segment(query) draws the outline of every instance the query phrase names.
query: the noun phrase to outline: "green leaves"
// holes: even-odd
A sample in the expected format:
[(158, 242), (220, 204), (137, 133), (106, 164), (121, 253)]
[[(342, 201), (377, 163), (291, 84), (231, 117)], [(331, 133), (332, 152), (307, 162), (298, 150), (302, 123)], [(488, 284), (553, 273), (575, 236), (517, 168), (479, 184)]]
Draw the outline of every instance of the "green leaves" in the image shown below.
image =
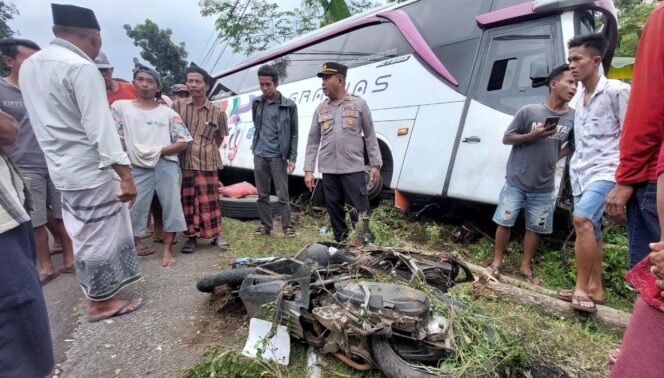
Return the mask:
[(248, 56), (285, 42), (326, 25), (346, 18), (354, 14), (379, 5), (369, 0), (303, 0), (301, 7), (285, 10), (281, 9), (277, 2), (269, 2), (265, 0), (199, 0), (202, 16), (216, 16), (215, 26), (218, 33), (219, 41), (228, 43), (228, 47), (234, 52)]
[[(129, 25), (124, 25), (127, 36), (134, 40), (134, 45), (141, 48), (141, 56), (145, 61), (149, 62), (162, 77), (162, 89), (167, 88), (174, 84), (184, 82), (185, 78), (184, 75), (187, 65), (186, 59), (187, 55), (184, 42), (177, 45), (171, 41), (172, 33), (171, 29), (160, 29), (158, 25), (149, 19), (145, 19), (145, 23), (135, 25), (133, 28)], [(138, 59), (134, 58), (134, 63), (138, 64)]]
[(631, 57), (635, 56), (639, 41), (648, 17), (652, 12), (656, 5), (656, 3), (640, 0), (620, 0), (615, 3), (619, 11), (618, 17), (619, 27), (619, 38), (618, 47), (616, 50), (615, 56)]

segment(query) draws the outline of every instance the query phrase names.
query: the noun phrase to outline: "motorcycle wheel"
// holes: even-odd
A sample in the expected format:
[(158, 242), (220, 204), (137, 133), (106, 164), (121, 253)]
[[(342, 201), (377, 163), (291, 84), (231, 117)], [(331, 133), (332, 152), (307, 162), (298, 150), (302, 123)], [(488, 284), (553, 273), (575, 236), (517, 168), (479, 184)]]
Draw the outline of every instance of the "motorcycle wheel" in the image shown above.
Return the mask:
[(387, 337), (383, 335), (372, 336), (370, 341), (374, 359), (377, 366), (388, 378), (404, 378), (402, 377), (416, 378), (453, 377), (450, 375), (438, 375), (419, 369), (402, 359), (393, 348)]
[(246, 277), (256, 269), (252, 268), (239, 268), (237, 269), (232, 269), (223, 271), (205, 276), (198, 281), (196, 286), (199, 291), (209, 293), (214, 291), (215, 287), (223, 285), (228, 285), (235, 289), (239, 288)]

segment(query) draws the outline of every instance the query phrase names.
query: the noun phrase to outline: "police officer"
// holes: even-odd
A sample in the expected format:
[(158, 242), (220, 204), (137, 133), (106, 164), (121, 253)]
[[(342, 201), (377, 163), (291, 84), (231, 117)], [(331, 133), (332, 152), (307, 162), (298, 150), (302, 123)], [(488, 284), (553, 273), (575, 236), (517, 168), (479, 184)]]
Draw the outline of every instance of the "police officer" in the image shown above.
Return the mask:
[(323, 175), (323, 185), (326, 207), (328, 211), (336, 241), (340, 242), (348, 237), (348, 227), (345, 221), (345, 202), (351, 207), (351, 218), (355, 224), (358, 218), (368, 219), (369, 202), (367, 194), (364, 153), (366, 148), (370, 166), (370, 179), (373, 184), (378, 183), (382, 162), (380, 152), (369, 108), (364, 99), (346, 93), (346, 82), (347, 66), (334, 62), (326, 62), (317, 76), (322, 78), (322, 89), (327, 98), (319, 105), (314, 113), (307, 143), (304, 167), (305, 174), (304, 178), (307, 188), (312, 192), (314, 187), (314, 169), (318, 156), (318, 169)]

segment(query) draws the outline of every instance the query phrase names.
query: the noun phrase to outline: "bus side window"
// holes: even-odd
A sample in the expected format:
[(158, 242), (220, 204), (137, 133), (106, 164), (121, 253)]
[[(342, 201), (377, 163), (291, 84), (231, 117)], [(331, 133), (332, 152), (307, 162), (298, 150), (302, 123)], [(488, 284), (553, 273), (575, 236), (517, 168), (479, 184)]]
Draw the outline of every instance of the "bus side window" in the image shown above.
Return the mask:
[(553, 63), (553, 39), (550, 24), (527, 27), (515, 28), (511, 27), (509, 31), (498, 31), (491, 35), (484, 64), (481, 70), (480, 80), (475, 98), (480, 102), (486, 105), (509, 114), (515, 114), (518, 109), (525, 105), (542, 102), (546, 97), (547, 91), (546, 87), (534, 87), (530, 75), (530, 66), (533, 61), (545, 61), (551, 70)]

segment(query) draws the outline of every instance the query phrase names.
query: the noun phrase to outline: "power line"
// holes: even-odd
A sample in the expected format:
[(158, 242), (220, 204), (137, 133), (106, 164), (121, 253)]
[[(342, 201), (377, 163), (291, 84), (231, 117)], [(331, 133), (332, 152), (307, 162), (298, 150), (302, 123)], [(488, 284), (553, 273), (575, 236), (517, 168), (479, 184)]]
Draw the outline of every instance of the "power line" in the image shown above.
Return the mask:
[[(203, 66), (207, 63), (208, 60), (212, 55), (219, 43), (221, 38), (219, 34), (218, 34), (216, 40), (215, 38), (215, 42), (211, 45), (206, 54), (204, 58), (201, 60), (200, 65)], [(231, 15), (234, 13), (238, 5), (240, 0), (236, 0), (232, 8), (228, 14)], [(214, 28), (212, 33), (216, 33), (216, 28), (215, 30)], [(212, 36), (211, 34), (210, 38), (210, 40)]]
[[(205, 50), (212, 39), (213, 35), (214, 36), (215, 31), (214, 28), (210, 35), (206, 43), (203, 47), (203, 48), (199, 54), (199, 58)], [(205, 59), (204, 57), (203, 59)]]
[[(229, 43), (229, 39), (226, 39), (226, 43), (214, 64), (209, 71), (209, 72), (213, 72), (214, 69), (219, 62)], [(252, 1), (253, 0), (248, 0), (239, 19), (235, 24), (239, 24), (242, 20), (245, 14), (245, 13), (249, 6)]]

